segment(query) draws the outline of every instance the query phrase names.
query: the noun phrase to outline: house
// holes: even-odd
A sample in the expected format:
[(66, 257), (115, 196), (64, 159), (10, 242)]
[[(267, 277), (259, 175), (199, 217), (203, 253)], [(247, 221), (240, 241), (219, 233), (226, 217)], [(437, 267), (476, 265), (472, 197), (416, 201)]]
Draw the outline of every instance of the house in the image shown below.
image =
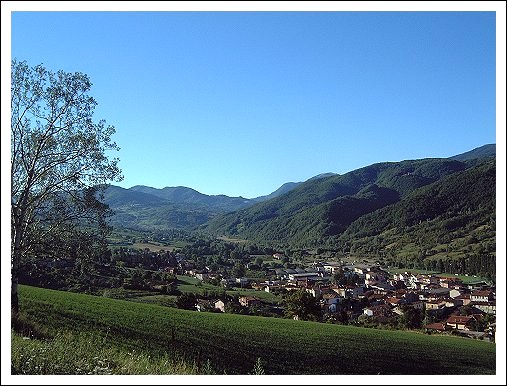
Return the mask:
[(469, 304), (481, 311), (488, 314), (496, 314), (496, 301), (493, 301), (485, 303), (483, 302), (473, 303)]
[(471, 302), (478, 303), (486, 303), (493, 300), (494, 298), (492, 291), (476, 290), (470, 294), (470, 298)]
[(217, 309), (221, 311), (221, 312), (225, 312), (225, 303), (221, 300), (217, 300), (214, 304), (215, 309)]
[(366, 316), (381, 317), (387, 317), (391, 316), (392, 312), (390, 306), (389, 306), (385, 304), (380, 304), (382, 305), (372, 306), (368, 307), (363, 310), (363, 314), (368, 315)]
[(164, 268), (164, 272), (166, 272), (172, 274), (177, 274), (178, 272), (178, 268), (176, 267), (171, 266), (167, 266)]
[(361, 296), (365, 293), (365, 291), (364, 287), (346, 286), (342, 286), (344, 287), (332, 288), (332, 291), (336, 292), (340, 297), (353, 298), (357, 298)]
[(461, 305), (465, 306), (470, 304), (471, 302), (470, 294), (462, 294), (453, 299), (459, 302), (458, 304)]
[(334, 294), (326, 293), (325, 295), (324, 293), (322, 300), (321, 299), (321, 304), (327, 312), (334, 313), (338, 312), (337, 311), (337, 307), (340, 299)]
[(365, 273), (365, 278), (364, 282), (366, 285), (373, 284), (377, 282), (385, 282), (387, 278), (385, 272), (378, 270), (374, 271), (369, 271)]
[(198, 312), (208, 311), (211, 310), (213, 308), (208, 300), (200, 299), (198, 299), (196, 304), (195, 306)]
[(309, 288), (305, 288), (305, 291), (309, 293), (314, 297), (316, 297), (320, 295), (321, 294), (321, 290), (319, 288), (311, 287)]
[(445, 308), (446, 304), (445, 300), (441, 299), (434, 299), (432, 300), (428, 300), (426, 303), (425, 308), (428, 310), (438, 310), (444, 308)]
[(408, 303), (418, 302), (419, 301), (419, 297), (415, 292), (411, 291), (407, 291), (403, 296), (403, 297), (407, 302)]
[(370, 284), (368, 287), (374, 290), (375, 292), (376, 293), (385, 295), (394, 290), (394, 287), (388, 283), (387, 283), (378, 282), (374, 284)]
[(446, 330), (446, 326), (444, 323), (438, 322), (437, 323), (433, 323), (426, 325), (423, 327), (424, 329), (429, 330), (443, 332)]
[(254, 305), (260, 305), (262, 304), (260, 300), (258, 298), (250, 296), (244, 296), (239, 298), (239, 302), (242, 306), (246, 307), (250, 307)]
[(433, 275), (418, 275), (417, 277), (417, 281), (422, 284), (429, 285), (434, 285), (439, 284), (439, 278)]
[(358, 274), (358, 275), (362, 276), (366, 274), (366, 272), (370, 271), (370, 269), (368, 266), (362, 265), (358, 265), (354, 267), (354, 273)]
[(283, 258), (284, 257), (283, 254), (279, 253), (275, 253), (271, 256), (275, 259), (279, 260)]
[(259, 283), (252, 283), (251, 286), (253, 289), (261, 291), (264, 290), (265, 284)]
[(249, 279), (247, 278), (243, 277), (241, 278), (237, 278), (235, 279), (235, 283), (240, 285), (241, 288), (248, 286), (249, 282)]
[(229, 278), (223, 278), (220, 283), (221, 283), (222, 286), (226, 288), (233, 287), (235, 283), (235, 279)]
[(294, 281), (308, 280), (312, 280), (320, 276), (319, 275), (317, 272), (304, 272), (302, 273), (290, 273), (288, 276), (289, 280)]
[(386, 299), (386, 303), (391, 305), (392, 306), (397, 306), (402, 304), (406, 304), (406, 300), (403, 298), (393, 297), (389, 297)]
[(208, 279), (209, 275), (207, 273), (203, 272), (197, 272), (199, 273), (195, 273), (195, 277), (199, 280), (203, 281)]
[(468, 316), (462, 316), (454, 315), (449, 317), (446, 321), (446, 326), (452, 329), (459, 330), (471, 330), (472, 324), (477, 321), (476, 316), (472, 315)]
[(444, 288), (448, 288), (451, 289), (457, 286), (461, 285), (462, 281), (458, 278), (452, 277), (441, 277), (439, 281), (440, 281), (440, 286)]
[(434, 287), (436, 288), (431, 288), (426, 291), (428, 295), (428, 298), (432, 298), (434, 299), (442, 297), (449, 297), (450, 291), (450, 289), (441, 287)]
[(330, 274), (334, 274), (342, 269), (340, 263), (336, 263), (331, 262), (324, 264), (323, 267), (325, 271), (326, 272)]
[(282, 288), (281, 285), (277, 284), (269, 284), (264, 287), (264, 291), (269, 293), (279, 289)]
[(462, 305), (462, 302), (456, 299), (448, 298), (449, 299), (445, 299), (445, 307), (450, 308), (454, 307), (458, 307)]
[(383, 304), (385, 303), (385, 295), (381, 294), (373, 293), (367, 297), (369, 306), (370, 305), (374, 305)]

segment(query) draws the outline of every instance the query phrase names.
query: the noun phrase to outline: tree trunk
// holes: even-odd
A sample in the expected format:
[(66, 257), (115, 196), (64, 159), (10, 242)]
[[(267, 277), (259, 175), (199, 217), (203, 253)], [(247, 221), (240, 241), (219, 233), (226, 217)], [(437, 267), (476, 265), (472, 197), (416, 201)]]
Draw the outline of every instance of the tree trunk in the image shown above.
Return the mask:
[(13, 317), (19, 313), (18, 285), (19, 279), (19, 269), (21, 258), (21, 252), (17, 238), (11, 251), (11, 311)]
[(11, 285), (11, 310), (12, 316), (16, 316), (19, 312), (19, 308), (18, 289), (18, 281), (17, 274), (15, 278), (14, 273), (12, 274)]
[(11, 229), (11, 275), (11, 311), (13, 317), (19, 313), (18, 285), (19, 279), (19, 270), (21, 262), (22, 250), (22, 245), (23, 229), (21, 225), (21, 221), (16, 216), (12, 216), (14, 217), (13, 222), (12, 220), (13, 225)]

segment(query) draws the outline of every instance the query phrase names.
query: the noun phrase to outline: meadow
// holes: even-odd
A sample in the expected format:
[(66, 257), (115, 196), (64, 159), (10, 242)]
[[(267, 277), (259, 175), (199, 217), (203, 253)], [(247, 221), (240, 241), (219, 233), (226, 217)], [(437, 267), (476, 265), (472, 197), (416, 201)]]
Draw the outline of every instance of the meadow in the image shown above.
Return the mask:
[(258, 363), (266, 374), (495, 374), (496, 344), (461, 337), (429, 335), (408, 331), (392, 331), (283, 319), (190, 311), (108, 298), (25, 286), (20, 286), (20, 301), (23, 319), (37, 330), (39, 339), (25, 339), (13, 334), (13, 366), (23, 367), (22, 355), (26, 355), (27, 345), (40, 351), (42, 346), (55, 342), (62, 345), (66, 338), (80, 347), (85, 341), (91, 362), (86, 370), (90, 372), (97, 366), (113, 373), (135, 373), (135, 366), (128, 366), (121, 358), (133, 354), (145, 372), (173, 374), (175, 370), (187, 373), (250, 374)]
[[(206, 292), (211, 293), (219, 293), (223, 292), (223, 287), (219, 286), (215, 286), (207, 283), (204, 283), (196, 278), (184, 275), (177, 275), (178, 282), (177, 289), (182, 293), (192, 293), (198, 295), (202, 295)], [(233, 289), (229, 289), (225, 291), (226, 294), (232, 296), (253, 296), (267, 303), (274, 304), (282, 303), (282, 297), (274, 294), (249, 288), (240, 288), (236, 287)]]

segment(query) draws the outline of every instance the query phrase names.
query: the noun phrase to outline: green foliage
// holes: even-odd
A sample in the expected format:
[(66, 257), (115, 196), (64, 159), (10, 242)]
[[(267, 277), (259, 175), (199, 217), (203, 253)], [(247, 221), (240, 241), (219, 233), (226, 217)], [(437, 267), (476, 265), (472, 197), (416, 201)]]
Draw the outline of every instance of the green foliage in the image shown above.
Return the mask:
[[(196, 312), (66, 292), (62, 292), (22, 286), (20, 290), (20, 297), (25, 315), (34, 325), (43, 325), (53, 337), (59, 333), (90, 334), (104, 338), (105, 347), (127, 353), (144, 353), (142, 364), (148, 366), (148, 370), (133, 370), (142, 373), (153, 371), (148, 365), (153, 361), (163, 363), (164, 355), (168, 355), (167, 361), (178, 358), (188, 364), (197, 363), (205, 364), (209, 358), (216, 373), (239, 374), (251, 374), (253, 365), (260, 356), (264, 371), (269, 374), (379, 374), (495, 374), (495, 345), (487, 342), (448, 336), (429, 336), (411, 332), (368, 329), (351, 326), (217, 313)], [(104, 356), (99, 345), (87, 344), (88, 354), (83, 357), (101, 360), (115, 357)]]
[(320, 320), (322, 316), (320, 307), (319, 303), (316, 298), (309, 293), (304, 290), (298, 290), (294, 291), (287, 296), (285, 300), (286, 311), (286, 315), (291, 318), (296, 318), (300, 320), (311, 320), (316, 321)]
[(408, 329), (417, 329), (422, 327), (424, 316), (424, 311), (410, 306), (403, 306), (402, 309), (403, 313), (401, 316), (401, 322), (402, 326)]
[(99, 334), (75, 332), (60, 332), (50, 339), (32, 339), (15, 334), (11, 334), (12, 374), (32, 375), (104, 375), (119, 374), (123, 375), (156, 374), (212, 374), (211, 364), (200, 372), (195, 363), (187, 362), (167, 354), (152, 356), (148, 353), (119, 347)]
[(256, 359), (255, 365), (252, 374), (253, 375), (265, 375), (265, 372), (263, 367), (261, 358), (260, 357)]
[(177, 307), (182, 309), (191, 310), (195, 310), (195, 306), (197, 301), (195, 294), (191, 293), (184, 293), (177, 297), (176, 302)]
[(422, 186), (427, 185), (445, 176), (465, 169), (465, 164), (458, 161), (443, 159), (427, 159), (423, 160), (407, 161), (395, 163), (380, 163), (352, 171), (344, 175), (339, 175), (306, 181), (286, 194), (239, 211), (215, 218), (210, 223), (208, 228), (211, 233), (237, 235), (251, 240), (268, 242), (274, 245), (290, 244), (295, 247), (303, 247), (316, 246), (325, 242), (331, 237), (341, 234), (355, 220), (366, 214), (396, 202)]
[(109, 230), (106, 219), (109, 214), (108, 207), (99, 201), (101, 186), (109, 181), (121, 181), (122, 178), (117, 159), (109, 159), (108, 154), (119, 149), (112, 139), (115, 128), (106, 124), (104, 120), (93, 122), (93, 115), (97, 103), (89, 94), (92, 85), (87, 75), (81, 73), (53, 72), (40, 65), (29, 67), (26, 62), (13, 59), (11, 63), (11, 242), (12, 278), (11, 307), (15, 313), (18, 307), (17, 288), (20, 267), (26, 258), (40, 256), (64, 257), (77, 255), (84, 261), (92, 261), (98, 250), (105, 253), (105, 237)]
[(417, 190), (399, 202), (358, 218), (348, 228), (336, 241), (336, 246), (348, 249), (351, 253), (367, 255), (383, 255), (389, 257), (395, 263), (409, 264), (409, 268), (435, 269), (443, 272), (477, 274), (495, 273), (495, 203), (496, 171), (494, 159), (471, 168), (448, 176), (432, 184)]

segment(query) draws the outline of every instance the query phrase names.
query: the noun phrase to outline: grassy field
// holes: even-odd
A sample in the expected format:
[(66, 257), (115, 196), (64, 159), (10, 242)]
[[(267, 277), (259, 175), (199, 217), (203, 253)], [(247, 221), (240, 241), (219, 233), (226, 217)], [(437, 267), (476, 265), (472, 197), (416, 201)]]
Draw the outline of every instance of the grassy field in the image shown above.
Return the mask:
[(225, 236), (221, 236), (216, 238), (227, 242), (241, 244), (245, 243), (249, 240), (244, 239), (229, 237)]
[(150, 360), (157, 363), (186, 363), (189, 371), (193, 371), (192, 363), (208, 363), (215, 373), (246, 374), (251, 372), (259, 357), (266, 374), (495, 374), (495, 360), (496, 346), (492, 343), (450, 336), (425, 335), (413, 332), (379, 330), (320, 323), (261, 317), (188, 311), (159, 306), (24, 286), (20, 286), (20, 301), (23, 317), (40, 328), (44, 335), (52, 337), (71, 332), (75, 334), (93, 334), (105, 350), (117, 350), (122, 353), (134, 353), (144, 360)]
[[(203, 295), (205, 291), (210, 292), (219, 292), (223, 291), (223, 287), (211, 285), (212, 284), (203, 283), (199, 280), (193, 277), (182, 275), (177, 275), (178, 280), (178, 284), (177, 286), (178, 290), (182, 292), (193, 293), (197, 295)], [(282, 297), (274, 294), (248, 288), (235, 288), (233, 289), (228, 289), (225, 291), (227, 295), (252, 296), (256, 297), (263, 301), (273, 304), (277, 304), (282, 301)]]
[(210, 284), (204, 283), (198, 279), (193, 277), (182, 275), (177, 275), (177, 288), (180, 292), (185, 293), (192, 293), (198, 295), (203, 295), (205, 291), (210, 292), (219, 292), (223, 291), (223, 287), (215, 286)]
[(461, 280), (465, 284), (471, 284), (484, 282), (488, 282), (487, 278), (482, 277), (474, 275), (455, 275), (447, 273), (441, 273), (437, 271), (431, 271), (420, 269), (414, 269), (401, 268), (397, 269), (389, 269), (389, 274), (409, 272), (415, 274), (424, 274), (428, 275), (433, 274), (439, 277), (444, 277), (457, 278)]

